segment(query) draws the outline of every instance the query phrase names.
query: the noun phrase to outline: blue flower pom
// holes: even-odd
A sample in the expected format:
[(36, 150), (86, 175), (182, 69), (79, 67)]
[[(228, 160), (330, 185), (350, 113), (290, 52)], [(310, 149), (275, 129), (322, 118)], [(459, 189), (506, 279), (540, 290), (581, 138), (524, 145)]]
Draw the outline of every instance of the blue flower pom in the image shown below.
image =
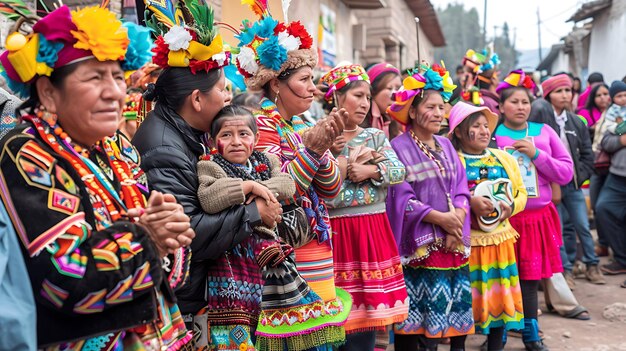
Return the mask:
[(274, 36), (274, 28), (278, 25), (278, 21), (270, 17), (267, 17), (263, 19), (254, 23), (252, 27), (248, 27), (248, 21), (244, 21), (243, 26), (245, 29), (239, 34), (234, 37), (239, 40), (238, 47), (241, 47), (250, 44), (254, 40), (255, 36), (262, 38), (268, 38)]
[(130, 41), (127, 50), (124, 61), (122, 63), (122, 69), (126, 71), (136, 70), (152, 60), (152, 41), (150, 37), (151, 30), (147, 28), (131, 22), (126, 22), (122, 25), (128, 29), (128, 36)]
[(255, 22), (255, 27), (258, 27), (257, 28), (256, 32), (259, 37), (264, 38), (268, 38), (272, 36), (274, 36), (274, 30), (277, 25), (278, 25), (278, 21), (270, 17), (266, 17), (256, 23)]
[(282, 65), (287, 59), (287, 50), (279, 44), (277, 37), (272, 35), (270, 37), (257, 47), (257, 51), (259, 58), (259, 62), (263, 65), (273, 70), (278, 71)]
[(436, 90), (443, 91), (443, 78), (435, 71), (431, 69), (428, 69), (427, 71), (423, 73), (423, 75), (426, 79), (426, 83), (423, 89), (426, 90)]
[(37, 34), (39, 38), (39, 49), (36, 58), (37, 62), (42, 62), (49, 66), (53, 69), (58, 59), (58, 55), (59, 51), (63, 48), (63, 43), (61, 42), (48, 41), (42, 34)]

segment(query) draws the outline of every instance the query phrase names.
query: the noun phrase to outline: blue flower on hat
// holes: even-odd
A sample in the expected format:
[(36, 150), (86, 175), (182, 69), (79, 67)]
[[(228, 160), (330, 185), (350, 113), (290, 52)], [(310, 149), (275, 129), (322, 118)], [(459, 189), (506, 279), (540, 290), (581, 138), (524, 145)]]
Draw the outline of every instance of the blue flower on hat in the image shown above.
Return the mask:
[(151, 30), (145, 27), (130, 22), (126, 22), (122, 25), (127, 28), (128, 33), (128, 37), (130, 41), (125, 57), (125, 59), (122, 63), (122, 69), (126, 71), (136, 70), (152, 60), (152, 42), (150, 38)]
[(62, 42), (49, 41), (41, 34), (37, 34), (39, 38), (39, 49), (36, 57), (37, 62), (41, 62), (45, 63), (48, 67), (54, 67), (58, 59), (58, 55), (59, 51), (64, 47)]
[(443, 79), (438, 72), (435, 71), (431, 69), (429, 69), (422, 73), (423, 75), (426, 79), (426, 83), (423, 89), (426, 90), (438, 90), (442, 91), (443, 89), (443, 85), (442, 83)]
[(244, 22), (244, 30), (240, 34), (235, 36), (239, 41), (240, 41), (238, 45), (239, 47), (250, 44), (254, 39), (257, 36), (261, 38), (269, 38), (274, 36), (274, 28), (278, 25), (278, 21), (270, 17), (266, 17), (261, 20), (256, 22), (250, 27), (246, 28), (249, 22), (247, 21)]
[(277, 37), (272, 35), (270, 37), (257, 47), (257, 51), (259, 58), (259, 62), (263, 65), (271, 69), (276, 71), (280, 70), (282, 65), (287, 59), (287, 50), (279, 44)]

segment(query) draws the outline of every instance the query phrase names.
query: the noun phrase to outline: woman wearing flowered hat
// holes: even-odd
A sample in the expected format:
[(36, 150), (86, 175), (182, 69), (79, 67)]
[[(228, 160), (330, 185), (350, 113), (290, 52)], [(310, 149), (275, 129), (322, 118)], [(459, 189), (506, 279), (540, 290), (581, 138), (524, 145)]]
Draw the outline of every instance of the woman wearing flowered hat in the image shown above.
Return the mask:
[(359, 126), (367, 116), (371, 102), (369, 78), (362, 66), (358, 65), (337, 66), (320, 79), (328, 88), (325, 97), (330, 107), (344, 108), (349, 114), (343, 133), (336, 141), (331, 150), (337, 159), (343, 181), (340, 193), (328, 202), (331, 223), (336, 285), (352, 294), (353, 306), (346, 324), (347, 341), (342, 350), (374, 350), (376, 331), (406, 319), (408, 310), (408, 302), (400, 260), (385, 210), (387, 186), (404, 181), (405, 168), (398, 159), (382, 130), (374, 128), (363, 128)]
[(2, 199), (20, 239), (37, 306), (37, 341), (40, 348), (54, 350), (79, 349), (107, 350), (125, 347), (152, 348), (156, 345), (171, 350), (184, 349), (190, 338), (170, 290), (181, 285), (188, 262), (182, 246), (189, 244), (195, 233), (189, 227), (189, 219), (172, 196), (155, 192), (146, 200), (148, 189), (138, 163), (137, 152), (126, 140), (115, 135), (124, 102), (125, 91), (124, 70), (139, 68), (151, 54), (127, 48), (149, 47), (135, 41), (137, 37), (106, 9), (93, 7), (71, 12), (65, 5), (32, 23), (32, 34), (12, 33), (7, 39), (7, 51), (0, 57), (10, 87), (30, 96), (22, 106), (24, 123), (9, 133), (4, 140), (0, 159)]
[(403, 132), (401, 125), (396, 121), (392, 119), (387, 115), (386, 110), (392, 103), (392, 94), (402, 86), (400, 71), (392, 65), (386, 62), (382, 62), (371, 66), (367, 69), (367, 73), (370, 78), (372, 89), (372, 101), (371, 116), (370, 120), (365, 123), (368, 127), (376, 128), (384, 131), (387, 138), (391, 140)]
[(141, 125), (132, 141), (142, 154), (142, 165), (152, 186), (175, 194), (191, 218), (191, 225), (198, 235), (191, 243), (190, 283), (175, 292), (182, 312), (198, 334), (194, 336), (195, 346), (232, 350), (253, 350), (253, 331), (259, 318), (262, 281), (259, 266), (246, 253), (250, 246), (250, 236), (254, 227), (262, 223), (272, 228), (280, 218), (281, 208), (277, 202), (255, 201), (249, 204), (236, 205), (216, 214), (203, 212), (198, 196), (197, 164), (200, 158), (210, 153), (206, 136), (216, 115), (229, 100), (225, 90), (225, 76), (222, 68), (228, 63), (229, 53), (224, 52), (223, 42), (214, 25), (212, 9), (203, 3), (193, 0), (179, 3), (185, 23), (177, 16), (165, 16), (154, 7), (148, 7), (159, 15), (149, 21), (160, 34), (156, 41), (154, 62), (164, 68), (155, 85), (149, 85), (143, 96), (149, 100), (156, 100), (155, 108)]
[(400, 253), (410, 302), (409, 316), (407, 320), (395, 326), (396, 350), (417, 350), (418, 342), (423, 346), (419, 349), (435, 350), (440, 338), (451, 337), (451, 350), (463, 350), (466, 336), (474, 331), (468, 261), (470, 250), (469, 194), (465, 173), (456, 151), (448, 139), (437, 135), (444, 116), (444, 101), (448, 100), (455, 87), (447, 71), (441, 66), (423, 64), (403, 81), (403, 88), (394, 95), (394, 103), (387, 111), (392, 117), (407, 127), (408, 131), (390, 142), (400, 161), (406, 166), (406, 181), (390, 186), (387, 201), (387, 211)]
[[(346, 112), (334, 110), (313, 127), (305, 123), (299, 115), (309, 109), (314, 97), (313, 70), (317, 63), (317, 52), (312, 46), (312, 39), (300, 22), (283, 23), (272, 18), (267, 8), (261, 8), (262, 2), (255, 2), (251, 6), (261, 19), (253, 23), (245, 21), (237, 38), (240, 52), (236, 57), (236, 63), (249, 89), (263, 91), (264, 97), (261, 101), (261, 109), (255, 113), (259, 130), (259, 139), (256, 149), (278, 155), (284, 168), (296, 181), (296, 197), (285, 203), (283, 221), (278, 228), (279, 234), (296, 249), (296, 263), (299, 273), (306, 279), (310, 286), (326, 303), (326, 308), (322, 315), (329, 320), (311, 340), (313, 346), (328, 350), (334, 344), (342, 344), (345, 339), (344, 325), (351, 303), (350, 296), (343, 290), (335, 287), (334, 280), (330, 222), (325, 201), (336, 196), (340, 189), (341, 182), (336, 162), (329, 150), (335, 140), (343, 131)], [(281, 325), (286, 324), (283, 319), (275, 321)]]
[(477, 106), (475, 94), (480, 93), (482, 102), (479, 105), (486, 106), (494, 113), (498, 113), (499, 97), (495, 90), (498, 84), (497, 67), (501, 62), (497, 53), (494, 52), (492, 47), (488, 46), (479, 53), (471, 49), (467, 51), (461, 63), (471, 71), (466, 80), (461, 97), (466, 101), (470, 101)]
[(532, 91), (535, 87), (533, 80), (519, 69), (511, 72), (497, 88), (501, 101), (500, 109), (502, 122), (495, 131), (497, 146), (509, 152), (518, 160), (524, 184), (527, 190), (528, 198), (525, 209), (510, 219), (511, 224), (520, 235), (515, 247), (523, 299), (524, 320), (523, 339), (527, 350), (547, 350), (538, 335), (537, 312), (538, 306), (537, 291), (541, 278), (549, 278), (555, 273), (562, 271), (559, 247), (561, 243), (559, 216), (553, 203), (551, 183), (566, 184), (572, 179), (573, 171), (572, 160), (558, 135), (547, 125), (528, 122), (531, 109)]
[(472, 194), (470, 202), (471, 212), (471, 242), (472, 248), (469, 261), (473, 300), (472, 307), (477, 331), (488, 336), (486, 345), (488, 350), (503, 350), (503, 335), (508, 330), (517, 330), (523, 328), (522, 296), (520, 286), (514, 246), (518, 234), (508, 221), (510, 217), (523, 210), (527, 199), (526, 191), (516, 160), (504, 151), (488, 147), (493, 132), (496, 128), (498, 117), (485, 106), (477, 106), (459, 101), (450, 112), (450, 128), (449, 137), (457, 150), (465, 169), (468, 181), (468, 187)]

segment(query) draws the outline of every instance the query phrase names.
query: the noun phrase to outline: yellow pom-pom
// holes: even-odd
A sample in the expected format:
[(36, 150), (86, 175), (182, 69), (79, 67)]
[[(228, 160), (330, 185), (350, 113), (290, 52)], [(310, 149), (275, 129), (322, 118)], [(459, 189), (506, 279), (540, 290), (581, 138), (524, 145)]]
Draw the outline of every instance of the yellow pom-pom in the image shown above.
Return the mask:
[(26, 45), (28, 41), (27, 37), (20, 33), (16, 32), (10, 34), (7, 38), (5, 46), (8, 51), (16, 51), (21, 49)]

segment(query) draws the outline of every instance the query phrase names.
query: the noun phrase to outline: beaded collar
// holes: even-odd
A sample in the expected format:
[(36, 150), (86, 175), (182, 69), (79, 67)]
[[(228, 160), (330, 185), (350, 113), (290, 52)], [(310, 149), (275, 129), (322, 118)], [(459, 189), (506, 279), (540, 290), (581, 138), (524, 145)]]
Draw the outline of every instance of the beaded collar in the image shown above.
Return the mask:
[(125, 216), (128, 208), (144, 208), (146, 204), (146, 199), (137, 187), (129, 166), (119, 155), (119, 150), (113, 138), (107, 138), (103, 141), (98, 142), (97, 145), (101, 145), (107, 156), (116, 178), (120, 181), (121, 191), (118, 192), (98, 165), (89, 158), (89, 151), (74, 144), (69, 136), (52, 119), (44, 120), (37, 116), (27, 116), (23, 118), (32, 123), (43, 141), (61, 157), (66, 160), (79, 175), (87, 188), (100, 197), (113, 221), (118, 220)]

